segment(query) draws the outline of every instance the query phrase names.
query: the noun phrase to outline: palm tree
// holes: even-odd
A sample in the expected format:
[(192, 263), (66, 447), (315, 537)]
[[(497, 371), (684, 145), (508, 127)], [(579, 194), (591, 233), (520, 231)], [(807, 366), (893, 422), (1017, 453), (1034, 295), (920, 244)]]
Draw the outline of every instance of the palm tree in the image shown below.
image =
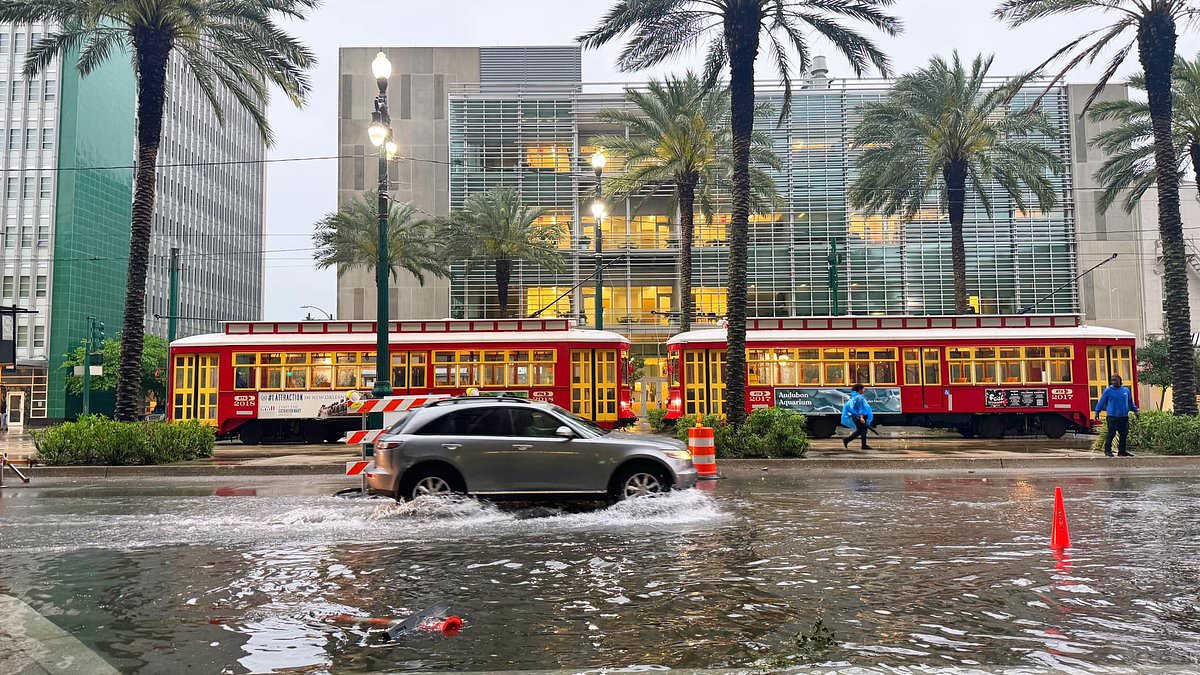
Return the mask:
[(514, 263), (525, 262), (536, 264), (556, 273), (565, 269), (557, 247), (559, 242), (567, 233), (559, 224), (542, 224), (535, 222), (546, 213), (545, 208), (523, 206), (516, 191), (510, 188), (497, 188), (487, 192), (470, 196), (462, 209), (441, 220), (440, 238), (446, 246), (445, 255), (449, 261), (467, 261), (468, 267), (477, 262), (493, 265), (501, 318), (508, 317), (510, 280)]
[[(1148, 104), (1144, 101), (1116, 100), (1094, 103), (1088, 115), (1094, 121), (1115, 121), (1119, 125), (1098, 134), (1092, 143), (1109, 157), (1096, 173), (1096, 179), (1105, 188), (1099, 203), (1100, 208), (1107, 210), (1123, 195), (1122, 206), (1126, 212), (1133, 212), (1144, 194), (1155, 182), (1153, 133), (1150, 121)], [(1189, 167), (1200, 176), (1200, 55), (1194, 60), (1177, 57), (1173, 71), (1172, 114), (1173, 143), (1177, 154), (1177, 169), (1182, 175)], [(1127, 81), (1129, 87), (1145, 91), (1145, 78), (1136, 74)]]
[[(378, 234), (377, 193), (368, 192), (344, 204), (338, 211), (328, 214), (317, 223), (313, 236), (315, 265), (321, 269), (336, 266), (339, 277), (351, 268), (362, 268), (374, 272), (377, 266)], [(412, 203), (399, 203), (392, 201), (388, 213), (388, 248), (390, 275), (397, 278), (400, 269), (408, 270), (423, 286), (426, 272), (440, 278), (448, 275), (441, 246), (431, 221), (416, 219), (417, 209)]]
[(941, 192), (949, 213), (955, 314), (968, 313), (966, 261), (963, 227), (968, 188), (991, 217), (993, 206), (987, 190), (997, 185), (1021, 210), (1028, 210), (1025, 193), (1032, 192), (1042, 210), (1053, 209), (1057, 200), (1049, 174), (1063, 171), (1063, 160), (1030, 135), (1058, 136), (1053, 123), (1035, 107), (1010, 112), (1007, 104), (1020, 80), (998, 87), (989, 87), (986, 80), (993, 58), (976, 56), (968, 72), (956, 51), (950, 63), (934, 56), (926, 67), (898, 78), (885, 100), (861, 105), (862, 120), (853, 131), (853, 145), (863, 149), (856, 163), (859, 175), (850, 188), (849, 197), (852, 207), (889, 217), (899, 215), (910, 221), (935, 189)]
[[(634, 109), (605, 109), (596, 114), (599, 120), (627, 127), (635, 135), (601, 135), (590, 139), (593, 145), (613, 151), (624, 158), (624, 172), (608, 183), (616, 197), (627, 197), (656, 184), (672, 182), (680, 216), (680, 331), (690, 331), (694, 313), (694, 301), (692, 297), (692, 248), (697, 200), (706, 222), (712, 220), (717, 190), (728, 185), (732, 167), (730, 152), (731, 136), (727, 119), (730, 101), (728, 88), (707, 89), (694, 73), (689, 72), (682, 78), (668, 77), (663, 83), (652, 79), (645, 91), (629, 89), (625, 96)], [(760, 168), (751, 166), (752, 206), (756, 211), (770, 210), (779, 200), (774, 180)], [(756, 131), (752, 137), (751, 154), (756, 163), (779, 169), (782, 163), (772, 149), (769, 135)]]
[(842, 20), (863, 22), (893, 36), (901, 31), (901, 21), (882, 10), (894, 4), (894, 0), (617, 0), (598, 26), (578, 38), (585, 47), (596, 48), (624, 35), (630, 35), (617, 64), (624, 71), (640, 70), (697, 47), (707, 49), (705, 83), (711, 86), (728, 65), (730, 71), (732, 171), (727, 356), (725, 413), (730, 424), (740, 425), (746, 414), (746, 336), (748, 225), (750, 210), (750, 164), (755, 112), (754, 72), (762, 38), (785, 86), (781, 120), (790, 113), (792, 58), (788, 50), (795, 49), (799, 71), (808, 71), (811, 61), (809, 29), (828, 40), (860, 76), (873, 65), (884, 76), (890, 71), (888, 59), (867, 37), (844, 24)]
[(1164, 317), (1170, 346), (1174, 409), (1177, 414), (1197, 415), (1196, 376), (1193, 368), (1186, 249), (1180, 212), (1178, 156), (1172, 130), (1172, 70), (1175, 63), (1178, 21), (1194, 21), (1200, 14), (1200, 7), (1195, 0), (1002, 0), (994, 14), (1014, 27), (1050, 16), (1103, 12), (1114, 17), (1113, 23), (1073, 39), (1053, 53), (1036, 71), (1061, 58), (1066, 58), (1064, 66), (1047, 86), (1053, 86), (1072, 68), (1082, 62), (1092, 62), (1112, 46), (1117, 48), (1084, 107), (1088, 108), (1136, 46), (1146, 86), (1148, 115), (1153, 138), (1154, 160), (1158, 190), (1159, 233), (1163, 252), (1164, 276)]
[(87, 76), (114, 55), (130, 54), (137, 79), (136, 160), (129, 259), (115, 415), (120, 420), (135, 420), (140, 415), (141, 361), (144, 339), (146, 279), (153, 217), (158, 150), (161, 138), (169, 60), (173, 57), (196, 83), (221, 122), (225, 119), (220, 97), (228, 93), (254, 120), (267, 144), (272, 139), (265, 112), (268, 98), (268, 82), (277, 85), (296, 105), (301, 106), (310, 88), (305, 71), (315, 65), (315, 57), (304, 45), (278, 27), (276, 19), (302, 19), (320, 0), (0, 0), (0, 23), (28, 24), (42, 21), (54, 26), (44, 39), (29, 48), (24, 66), (24, 75), (31, 78), (56, 61), (74, 58), (80, 76)]

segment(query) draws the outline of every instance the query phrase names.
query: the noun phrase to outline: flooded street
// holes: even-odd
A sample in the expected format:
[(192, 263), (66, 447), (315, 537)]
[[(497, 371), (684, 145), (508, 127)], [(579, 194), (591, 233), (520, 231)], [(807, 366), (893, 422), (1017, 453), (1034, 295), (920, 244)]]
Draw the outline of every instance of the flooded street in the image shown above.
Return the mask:
[[(975, 477), (884, 475), (737, 478), (721, 481), (715, 493), (692, 491), (600, 509), (494, 506), (476, 502), (400, 504), (329, 497), (345, 480), (290, 478), (231, 484), (214, 480), (60, 483), (0, 492), (0, 594), (17, 598), (123, 672), (179, 672), (181, 662), (197, 673), (248, 672), (494, 671), (601, 668), (703, 668), (772, 671), (808, 665), (916, 671), (931, 668), (1057, 668), (1082, 671), (1200, 663), (1200, 485), (1185, 476), (998, 474)], [(402, 618), (439, 601), (447, 601), (466, 626), (456, 638), (413, 637), (389, 641), (381, 628), (335, 616)], [(1047, 548), (1054, 486), (1063, 486), (1074, 548), (1057, 555)], [(834, 640), (809, 639), (818, 616)]]

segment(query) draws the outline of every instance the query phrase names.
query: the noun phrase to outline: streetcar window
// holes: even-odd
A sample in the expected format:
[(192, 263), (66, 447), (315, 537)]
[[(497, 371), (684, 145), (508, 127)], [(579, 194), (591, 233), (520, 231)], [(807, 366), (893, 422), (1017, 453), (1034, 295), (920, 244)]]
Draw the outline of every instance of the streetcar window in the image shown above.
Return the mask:
[(335, 368), (335, 375), (336, 387), (340, 389), (345, 388), (354, 388), (358, 386), (358, 368), (351, 366), (339, 366)]
[(311, 388), (316, 389), (329, 389), (332, 385), (332, 367), (328, 366), (316, 366), (311, 369)]
[(263, 369), (263, 378), (262, 389), (282, 389), (282, 377), (283, 373), (282, 368), (276, 367), (272, 367)]
[(915, 349), (904, 349), (902, 353), (904, 361), (904, 383), (911, 385), (921, 383), (921, 367), (919, 354), (919, 350)]
[(307, 363), (307, 353), (286, 353), (286, 364), (303, 364)]
[(924, 349), (924, 356), (925, 376), (924, 380), (925, 384), (940, 384), (940, 358), (939, 349)]
[(286, 372), (286, 389), (292, 390), (299, 389), (306, 389), (308, 381), (307, 375), (309, 369), (301, 367), (289, 368)]
[(508, 380), (511, 385), (518, 386), (526, 386), (530, 384), (530, 367), (528, 363), (511, 363), (507, 365), (509, 370)]
[(255, 365), (257, 355), (252, 353), (240, 353), (234, 355), (234, 365)]
[(280, 353), (264, 353), (259, 355), (259, 362), (262, 364), (281, 364), (283, 361), (283, 355)]
[(235, 367), (235, 389), (256, 389), (256, 369), (252, 367)]
[(821, 368), (819, 363), (803, 363), (800, 365), (799, 378), (799, 384), (807, 384), (811, 385), (820, 384)]
[(351, 352), (338, 352), (335, 357), (338, 364), (348, 364), (357, 362), (357, 353)]
[(310, 355), (310, 363), (317, 365), (327, 365), (332, 364), (332, 356), (328, 353), (314, 353)]
[(891, 361), (877, 361), (873, 363), (874, 374), (873, 384), (878, 385), (893, 385), (897, 384), (896, 373), (896, 364)]
[(668, 353), (667, 362), (667, 375), (670, 387), (678, 387), (680, 384), (680, 359), (678, 351), (673, 351)]

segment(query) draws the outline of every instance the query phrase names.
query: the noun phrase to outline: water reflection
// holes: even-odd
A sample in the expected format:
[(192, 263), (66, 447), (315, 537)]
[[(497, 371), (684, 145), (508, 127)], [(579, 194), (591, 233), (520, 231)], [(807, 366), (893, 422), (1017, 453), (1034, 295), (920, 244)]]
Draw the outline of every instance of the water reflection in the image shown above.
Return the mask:
[[(91, 498), (28, 500), (0, 521), (0, 583), (126, 672), (169, 672), (183, 658), (198, 672), (337, 672), (635, 667), (780, 669), (811, 665), (905, 669), (994, 667), (1079, 669), (1196, 663), (1200, 647), (1200, 575), (1194, 562), (1200, 550), (1200, 490), (1190, 480), (1155, 478), (954, 479), (873, 477), (823, 480), (773, 477), (719, 482), (714, 493), (695, 491), (604, 510), (500, 508), (472, 501), (403, 503), (203, 494), (158, 499), (132, 498), (109, 492)], [(332, 620), (339, 615), (400, 618), (444, 600), (467, 622), (464, 632), (448, 640), (423, 634), (390, 641), (378, 625)], [(1047, 547), (1053, 485), (1064, 485), (1075, 548), (1056, 552)], [(816, 649), (810, 635), (818, 616), (835, 641)], [(62, 527), (33, 529), (53, 518)]]

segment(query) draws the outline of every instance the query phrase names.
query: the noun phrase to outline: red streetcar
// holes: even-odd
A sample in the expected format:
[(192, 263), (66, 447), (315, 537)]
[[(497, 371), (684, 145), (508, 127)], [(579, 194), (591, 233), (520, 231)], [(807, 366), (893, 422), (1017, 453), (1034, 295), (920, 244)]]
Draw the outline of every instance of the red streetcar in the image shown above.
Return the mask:
[[(219, 434), (254, 445), (265, 439), (300, 439), (312, 443), (337, 440), (347, 430), (361, 427), (360, 417), (319, 419), (320, 407), (346, 398), (350, 391), (369, 392), (376, 378), (375, 323), (366, 321), (228, 322), (221, 333), (192, 336), (171, 344), (169, 415), (174, 420), (197, 419), (216, 426)], [(472, 388), (483, 394), (507, 393), (552, 402), (610, 429), (633, 421), (628, 338), (612, 332), (580, 329), (567, 319), (513, 319), (509, 320), (456, 320), (392, 321), (390, 327), (391, 382), (396, 395), (461, 394)]]
[[(834, 434), (852, 383), (867, 384), (867, 398), (881, 424), (956, 429), (966, 437), (1000, 438), (1006, 433), (1042, 433), (1057, 439), (1070, 429), (1084, 430), (1093, 426), (1091, 410), (1111, 374), (1120, 375), (1135, 393), (1134, 334), (1085, 324), (1075, 315), (831, 317), (750, 319), (747, 340), (747, 409), (779, 406), (808, 414), (810, 435), (826, 439)], [(668, 340), (669, 420), (685, 415), (724, 414), (726, 330), (712, 329), (681, 333)]]

